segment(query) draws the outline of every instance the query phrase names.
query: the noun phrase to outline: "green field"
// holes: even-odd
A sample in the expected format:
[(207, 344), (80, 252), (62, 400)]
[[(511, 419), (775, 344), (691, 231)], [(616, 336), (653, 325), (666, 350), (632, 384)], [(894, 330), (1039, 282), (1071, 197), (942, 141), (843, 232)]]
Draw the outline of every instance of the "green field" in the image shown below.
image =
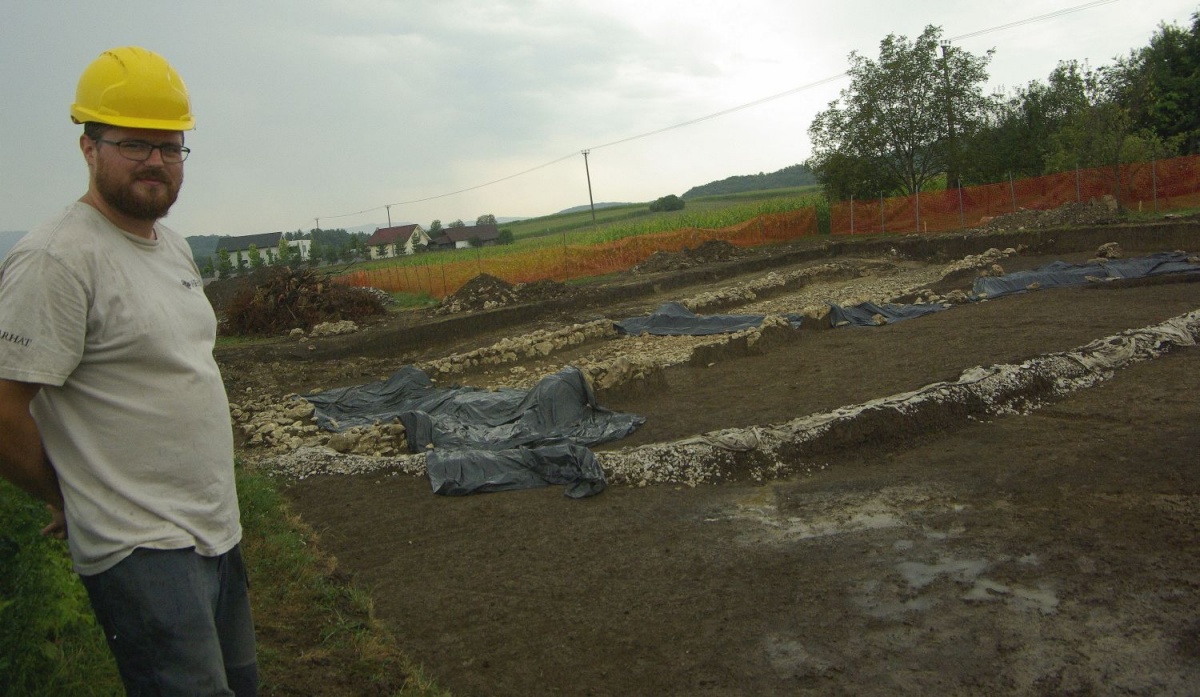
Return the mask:
[[(770, 207), (772, 203), (793, 211), (796, 200), (807, 201), (809, 197), (819, 195), (820, 187), (814, 186), (764, 190), (687, 199), (684, 210), (654, 213), (649, 210), (649, 202), (596, 209), (595, 228), (639, 228), (672, 229), (661, 225), (664, 220), (679, 223), (673, 227), (721, 227), (730, 223), (715, 225), (703, 225), (688, 221), (708, 218), (710, 214), (729, 208), (740, 209), (749, 204), (758, 204)], [(517, 239), (593, 230), (592, 212), (585, 211), (545, 216), (504, 224), (502, 228), (511, 230)], [(735, 215), (745, 215), (746, 211), (738, 211)], [(718, 219), (726, 219), (730, 216), (718, 216)], [(741, 222), (747, 218), (743, 218), (734, 222)]]
[(721, 195), (688, 200), (684, 210), (652, 213), (646, 203), (597, 209), (595, 226), (589, 210), (558, 214), (504, 224), (500, 228), (512, 230), (515, 242), (508, 245), (428, 253), (356, 263), (338, 270), (368, 271), (394, 267), (421, 267), (469, 259), (487, 259), (554, 246), (581, 246), (602, 243), (634, 236), (691, 228), (712, 229), (735, 225), (765, 214), (781, 213), (819, 205), (822, 200), (820, 186), (808, 186)]

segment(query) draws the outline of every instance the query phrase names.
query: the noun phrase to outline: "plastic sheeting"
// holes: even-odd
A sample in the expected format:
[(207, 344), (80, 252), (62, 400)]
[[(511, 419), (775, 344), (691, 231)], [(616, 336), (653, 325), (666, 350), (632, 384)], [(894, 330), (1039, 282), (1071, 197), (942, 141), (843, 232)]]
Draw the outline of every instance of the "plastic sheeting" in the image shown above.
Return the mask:
[(534, 488), (550, 485), (566, 485), (565, 495), (572, 498), (581, 498), (601, 493), (606, 486), (605, 475), (595, 455), (588, 449), (578, 445), (561, 444), (531, 449), (514, 449), (482, 454), (478, 451), (462, 450), (433, 450), (426, 456), (427, 471), (434, 493), (451, 496)]
[(830, 323), (832, 327), (848, 326), (879, 326), (875, 319), (876, 315), (883, 316), (888, 324), (893, 323), (949, 309), (945, 304), (914, 304), (910, 305), (894, 304), (878, 304), (867, 302), (858, 305), (845, 307), (831, 304), (829, 316)]
[(596, 494), (604, 489), (604, 474), (586, 447), (626, 437), (645, 421), (644, 417), (607, 410), (599, 406), (592, 391), (579, 369), (571, 366), (545, 378), (529, 391), (508, 388), (492, 391), (468, 387), (438, 388), (422, 370), (406, 365), (386, 380), (303, 396), (315, 406), (315, 418), (321, 427), (335, 431), (399, 419), (404, 425), (411, 452), (427, 452), (427, 468), (435, 492), (456, 495), (478, 491), (494, 491), (552, 484), (571, 484), (566, 495), (575, 497)]
[(1187, 254), (1179, 252), (1168, 252), (1139, 257), (1083, 264), (1074, 264), (1058, 261), (1033, 270), (1015, 272), (996, 277), (980, 277), (974, 281), (973, 292), (977, 298), (994, 298), (1027, 291), (1032, 287), (1041, 289), (1082, 285), (1099, 281), (1134, 278), (1173, 273), (1200, 271), (1200, 265), (1189, 263)]
[[(765, 315), (697, 315), (676, 301), (663, 304), (648, 316), (630, 318), (614, 323), (618, 332), (631, 335), (649, 334), (667, 336), (694, 336), (730, 333), (759, 327), (765, 319)], [(801, 326), (802, 315), (790, 314), (785, 317), (792, 326), (797, 328)]]

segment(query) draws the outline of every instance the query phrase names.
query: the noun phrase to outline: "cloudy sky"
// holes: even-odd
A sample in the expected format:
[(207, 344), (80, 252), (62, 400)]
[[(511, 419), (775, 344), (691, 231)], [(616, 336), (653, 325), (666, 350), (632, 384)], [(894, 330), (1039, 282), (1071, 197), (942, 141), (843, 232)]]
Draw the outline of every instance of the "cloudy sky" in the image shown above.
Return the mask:
[[(963, 0), (802, 2), (798, 0), (350, 0), (122, 2), (4, 0), (0, 22), (0, 230), (27, 230), (83, 193), (87, 178), (68, 111), (80, 71), (106, 48), (132, 44), (158, 51), (170, 60), (188, 84), (197, 120), (183, 193), (167, 221), (183, 235), (239, 235), (285, 230), (340, 227), (408, 222), (543, 215), (588, 202), (584, 148), (596, 201), (648, 201), (726, 176), (767, 172), (804, 161), (810, 154), (808, 123), (849, 83), (839, 77), (852, 50), (875, 58), (880, 40), (891, 33), (915, 38), (929, 24), (941, 26), (947, 39), (998, 28), (954, 43), (974, 54), (996, 49), (990, 68), (993, 89), (1044, 80), (1060, 59), (1078, 59), (1101, 65), (1146, 43), (1162, 21), (1187, 26), (1199, 3), (1180, 0)], [(1056, 16), (1007, 28), (999, 27), (1073, 8)]]

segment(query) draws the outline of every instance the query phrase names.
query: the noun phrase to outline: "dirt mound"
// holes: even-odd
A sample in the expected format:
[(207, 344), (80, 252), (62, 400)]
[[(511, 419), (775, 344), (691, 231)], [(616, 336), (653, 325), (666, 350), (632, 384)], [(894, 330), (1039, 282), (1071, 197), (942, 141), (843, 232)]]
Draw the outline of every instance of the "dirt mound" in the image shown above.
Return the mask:
[(225, 316), (221, 324), (221, 333), (235, 335), (269, 335), (283, 333), (295, 328), (307, 330), (320, 323), (348, 320), (354, 321), (386, 313), (381, 300), (373, 293), (336, 283), (308, 268), (293, 269), (276, 267), (267, 272), (265, 281), (251, 285), (256, 275), (249, 276), (225, 307)]
[(659, 251), (654, 253), (643, 262), (632, 269), (635, 273), (654, 273), (668, 271), (676, 271), (691, 268), (702, 264), (726, 261), (733, 259), (741, 254), (741, 250), (727, 241), (721, 240), (710, 240), (693, 249), (683, 248), (680, 252), (674, 253)]
[(997, 216), (984, 222), (983, 228), (990, 231), (1031, 229), (1072, 226), (1112, 224), (1122, 219), (1115, 200), (1111, 195), (1085, 202), (1068, 203), (1053, 209), (1043, 210), (1021, 209), (1013, 213)]
[(443, 299), (441, 305), (435, 310), (435, 314), (449, 314), (485, 310), (506, 305), (540, 301), (570, 296), (574, 292), (563, 283), (548, 279), (514, 285), (485, 273), (474, 277), (457, 291)]
[(530, 283), (518, 284), (513, 288), (514, 294), (518, 297), (520, 302), (534, 302), (574, 296), (574, 291), (564, 283), (548, 279), (544, 279)]

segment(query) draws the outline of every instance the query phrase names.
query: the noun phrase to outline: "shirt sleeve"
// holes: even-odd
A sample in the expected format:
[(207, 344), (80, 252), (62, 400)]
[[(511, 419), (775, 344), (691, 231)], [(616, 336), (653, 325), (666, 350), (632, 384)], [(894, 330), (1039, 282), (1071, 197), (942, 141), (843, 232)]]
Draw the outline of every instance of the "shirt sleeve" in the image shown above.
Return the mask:
[(61, 387), (80, 362), (86, 341), (89, 300), (85, 284), (58, 259), (44, 250), (31, 250), (11, 253), (0, 270), (0, 378)]

